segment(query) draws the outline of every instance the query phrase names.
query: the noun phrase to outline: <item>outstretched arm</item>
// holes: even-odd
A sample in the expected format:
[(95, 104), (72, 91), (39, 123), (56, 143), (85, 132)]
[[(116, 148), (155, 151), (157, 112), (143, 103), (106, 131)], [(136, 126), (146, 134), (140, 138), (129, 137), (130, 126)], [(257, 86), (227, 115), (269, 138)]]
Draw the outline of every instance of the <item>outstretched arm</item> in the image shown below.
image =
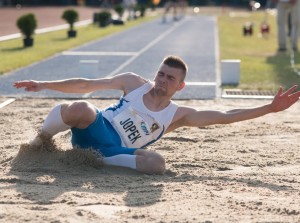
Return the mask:
[(124, 91), (125, 93), (129, 92), (133, 89), (142, 84), (146, 82), (144, 79), (137, 75), (131, 73), (121, 74), (113, 77), (107, 78), (93, 79), (77, 78), (61, 80), (53, 81), (44, 81), (26, 80), (13, 83), (15, 88), (23, 88), (27, 91), (37, 92), (45, 89), (58, 91), (66, 93), (87, 93), (99, 90), (111, 89), (120, 90)]
[(297, 84), (285, 92), (284, 93), (281, 87), (271, 103), (266, 105), (254, 108), (244, 109), (236, 109), (224, 112), (216, 111), (198, 111), (195, 109), (187, 107), (180, 107), (177, 112), (175, 116), (174, 121), (170, 127), (169, 127), (168, 131), (175, 129), (182, 126), (192, 126), (197, 127), (210, 125), (217, 124), (227, 124), (247, 120), (255, 118), (271, 113), (282, 111), (288, 108), (298, 101), (300, 95), (300, 91), (294, 92), (297, 87)]

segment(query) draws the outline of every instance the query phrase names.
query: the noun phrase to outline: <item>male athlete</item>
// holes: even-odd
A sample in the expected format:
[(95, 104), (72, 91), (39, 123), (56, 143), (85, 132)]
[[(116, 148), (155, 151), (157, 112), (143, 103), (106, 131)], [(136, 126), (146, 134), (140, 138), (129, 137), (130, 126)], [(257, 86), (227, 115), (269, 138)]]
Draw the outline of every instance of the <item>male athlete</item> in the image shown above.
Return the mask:
[(156, 141), (164, 134), (183, 126), (191, 126), (196, 127), (217, 124), (226, 124), (256, 118), (271, 113), (285, 110), (298, 101), (300, 95), (300, 91), (294, 92), (298, 86), (294, 86), (284, 93), (281, 87), (272, 102), (260, 107), (245, 109), (237, 109), (224, 112), (208, 110), (204, 111), (198, 111), (194, 108), (176, 105), (171, 99), (174, 94), (184, 88), (185, 84), (184, 80), (187, 72), (187, 66), (181, 58), (174, 56), (168, 56), (163, 60), (156, 74), (153, 83), (133, 73), (126, 73), (107, 78), (93, 79), (85, 79), (81, 78), (52, 81), (21, 81), (14, 84), (15, 88), (23, 88), (27, 91), (35, 92), (47, 89), (68, 93), (86, 93), (99, 90), (114, 89), (124, 91), (118, 103), (102, 110), (97, 108), (87, 101), (79, 101), (60, 104), (52, 109), (45, 120), (40, 133), (36, 137), (33, 143), (38, 143), (42, 136), (50, 138), (59, 132), (71, 129), (72, 133), (72, 144), (82, 149), (91, 148), (103, 154), (103, 161), (105, 165), (110, 165), (128, 167), (144, 173), (155, 174), (162, 174), (165, 170), (165, 160), (160, 154), (143, 149), (148, 145)]

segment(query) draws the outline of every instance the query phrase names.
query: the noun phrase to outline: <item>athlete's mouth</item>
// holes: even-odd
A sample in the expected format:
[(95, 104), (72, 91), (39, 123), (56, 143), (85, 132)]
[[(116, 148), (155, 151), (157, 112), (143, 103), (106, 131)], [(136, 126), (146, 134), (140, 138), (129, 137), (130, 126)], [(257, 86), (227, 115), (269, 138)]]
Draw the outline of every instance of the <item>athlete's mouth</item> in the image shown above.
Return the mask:
[(158, 82), (157, 87), (164, 88), (166, 88), (166, 85), (164, 84), (159, 84)]

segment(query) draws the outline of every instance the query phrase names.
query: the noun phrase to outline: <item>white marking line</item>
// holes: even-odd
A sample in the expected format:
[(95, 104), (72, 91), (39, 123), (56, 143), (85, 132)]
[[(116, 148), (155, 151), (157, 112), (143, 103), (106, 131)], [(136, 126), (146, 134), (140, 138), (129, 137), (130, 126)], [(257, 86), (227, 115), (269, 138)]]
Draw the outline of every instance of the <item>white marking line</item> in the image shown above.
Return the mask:
[(270, 96), (254, 95), (223, 95), (220, 97), (227, 99), (273, 99), (274, 97), (275, 96)]
[[(139, 51), (133, 56), (126, 61), (117, 68), (114, 70), (108, 75), (105, 78), (110, 77), (116, 74), (122, 70), (123, 68), (127, 66), (131, 63), (139, 56), (153, 46), (158, 42), (161, 40), (167, 35), (173, 31), (187, 19), (184, 19), (169, 29), (164, 32), (151, 42), (148, 44), (143, 48)], [(84, 94), (83, 97), (88, 97), (93, 93), (86, 93), (88, 94)]]
[(188, 86), (216, 86), (217, 85), (216, 82), (186, 82), (184, 83)]
[[(36, 30), (36, 33), (39, 34), (46, 33), (48, 32), (60, 30), (69, 28), (69, 24), (62, 24), (64, 25), (60, 25), (52, 27), (43, 28)], [(88, 25), (92, 23), (92, 20), (88, 19), (90, 20), (86, 20), (80, 21), (75, 23), (75, 27), (78, 27)]]
[[(219, 34), (218, 25), (218, 21), (215, 17), (214, 19), (215, 23), (214, 29), (215, 41), (215, 65), (216, 71), (215, 69), (216, 75), (216, 81), (218, 86), (220, 86), (221, 82), (220, 61), (220, 52), (219, 45), (220, 47)], [(216, 89), (216, 97), (220, 97), (221, 95), (221, 89), (222, 88), (218, 87)]]
[[(65, 24), (61, 25), (50, 27), (38, 29), (34, 32), (37, 34), (47, 33), (48, 32), (60, 30), (69, 28), (69, 26), (68, 24)], [(4, 41), (12, 39), (14, 39), (22, 37), (21, 33), (15, 33), (17, 34), (13, 34), (0, 37), (0, 41)], [(75, 23), (75, 27), (84, 26), (92, 23), (92, 21), (90, 18), (89, 20), (85, 20), (81, 21)]]
[(100, 62), (97, 60), (80, 60), (79, 63), (82, 63), (95, 64)]
[(13, 98), (11, 99), (9, 99), (4, 102), (0, 104), (0, 109), (6, 106), (15, 101), (15, 99)]
[(133, 56), (137, 54), (136, 52), (97, 52), (89, 51), (91, 52), (85, 51), (66, 51), (62, 52), (62, 55), (65, 55), (70, 56), (68, 55), (75, 56)]
[(116, 74), (125, 67), (131, 63), (138, 57), (143, 53), (153, 46), (161, 40), (167, 35), (173, 31), (177, 28), (178, 28), (178, 26), (182, 24), (185, 20), (183, 20), (179, 23), (178, 23), (172, 27), (168, 30), (165, 31), (165, 32), (158, 36), (158, 37), (148, 44), (138, 52), (132, 57), (119, 66), (119, 67), (110, 73), (107, 77), (108, 77), (112, 76)]

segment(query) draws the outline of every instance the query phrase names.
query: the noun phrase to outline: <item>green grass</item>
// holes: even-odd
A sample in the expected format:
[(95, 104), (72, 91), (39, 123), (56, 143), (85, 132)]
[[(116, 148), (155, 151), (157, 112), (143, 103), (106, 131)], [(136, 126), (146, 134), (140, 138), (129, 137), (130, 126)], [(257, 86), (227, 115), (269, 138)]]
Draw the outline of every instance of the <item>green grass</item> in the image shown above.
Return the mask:
[[(280, 85), (286, 88), (296, 84), (300, 83), (300, 77), (291, 69), (290, 60), (290, 52), (282, 53), (277, 53), (277, 33), (276, 16), (261, 12), (252, 12), (246, 13), (249, 17), (238, 16), (236, 17), (230, 17), (229, 13), (223, 14), (219, 14), (218, 20), (220, 40), (220, 51), (221, 59), (241, 59), (241, 70), (240, 83), (236, 88), (247, 89), (257, 89), (276, 90)], [(245, 22), (254, 22), (254, 35), (250, 37), (244, 37), (242, 34), (242, 28)], [(271, 28), (270, 34), (265, 38), (260, 35), (260, 24), (266, 19)], [(300, 57), (298, 53), (295, 56), (296, 67), (299, 67)]]
[(80, 45), (105, 36), (124, 30), (137, 25), (154, 19), (156, 17), (152, 17), (148, 16), (150, 17), (145, 17), (134, 20), (127, 23), (123, 26), (115, 26), (111, 25), (105, 28), (101, 28), (95, 25), (90, 25), (76, 28), (77, 32), (77, 38), (67, 39), (67, 30), (57, 31), (43, 34), (35, 35), (34, 38), (34, 47), (27, 48), (23, 48), (23, 43), (21, 38), (16, 39), (7, 41), (0, 42), (0, 75), (8, 72), (25, 66), (41, 60), (60, 52)]

